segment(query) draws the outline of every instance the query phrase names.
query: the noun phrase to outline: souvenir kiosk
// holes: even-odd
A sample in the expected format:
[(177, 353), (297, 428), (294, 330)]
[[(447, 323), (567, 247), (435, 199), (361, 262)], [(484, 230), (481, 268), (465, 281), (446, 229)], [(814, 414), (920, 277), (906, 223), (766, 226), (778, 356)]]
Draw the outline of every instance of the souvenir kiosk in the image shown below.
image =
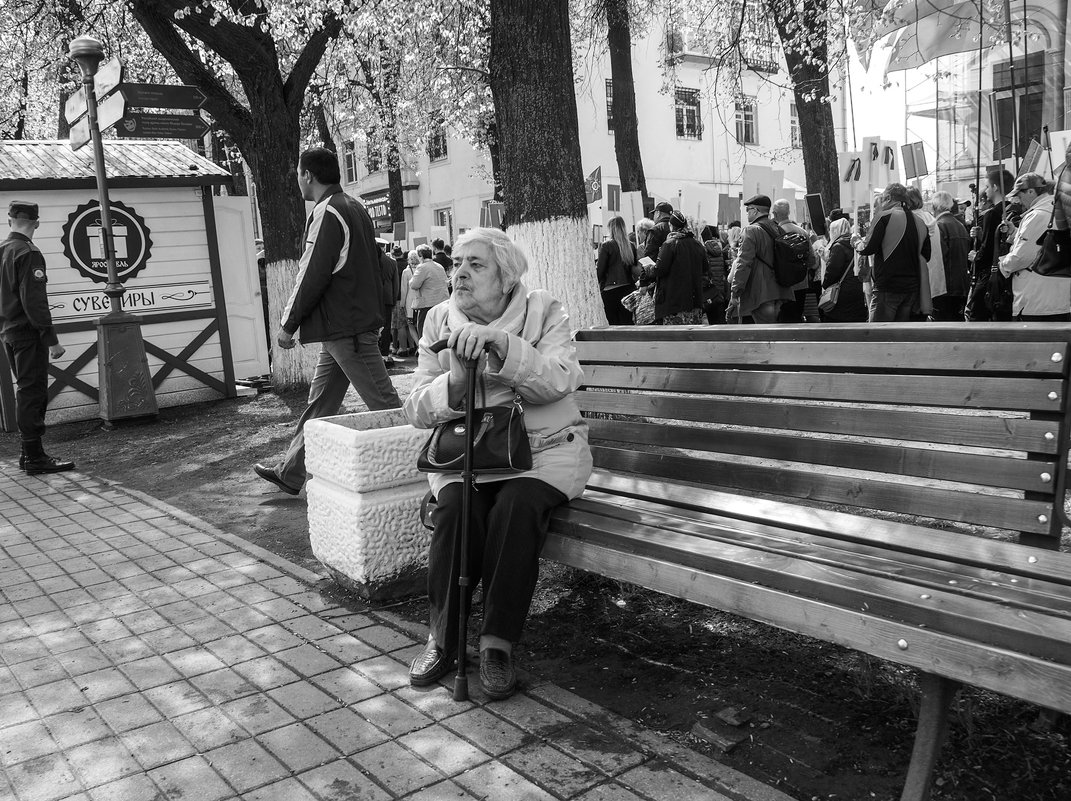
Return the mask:
[[(123, 308), (140, 316), (151, 378), (159, 408), (235, 396), (235, 379), (268, 373), (268, 353), (254, 247), (253, 212), (248, 198), (213, 195), (213, 188), (230, 182), (229, 173), (176, 141), (121, 140), (104, 142), (119, 281), (125, 285)], [(73, 152), (66, 141), (0, 141), (0, 210), (15, 198), (38, 203), (41, 223), (33, 240), (46, 259), (50, 310), (65, 356), (51, 364), (47, 423), (91, 419), (99, 417), (96, 319), (109, 310), (109, 301), (102, 291), (108, 278), (100, 240), (101, 225), (91, 148)], [(0, 409), (4, 431), (14, 430), (14, 392), (11, 371), (0, 348)]]

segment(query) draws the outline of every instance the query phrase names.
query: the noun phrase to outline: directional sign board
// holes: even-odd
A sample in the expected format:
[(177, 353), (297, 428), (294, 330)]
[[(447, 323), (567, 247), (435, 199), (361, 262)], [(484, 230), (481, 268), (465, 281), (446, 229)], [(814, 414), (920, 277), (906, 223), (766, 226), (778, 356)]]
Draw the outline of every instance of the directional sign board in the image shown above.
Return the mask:
[(167, 108), (174, 109), (201, 109), (207, 98), (203, 91), (196, 86), (137, 83), (124, 83), (120, 88), (130, 106), (135, 107)]
[(66, 102), (64, 108), (64, 115), (68, 124), (74, 124), (78, 119), (86, 114), (88, 110), (86, 96), (84, 86), (69, 97)]
[(190, 115), (150, 114), (131, 112), (122, 118), (116, 126), (116, 132), (119, 137), (130, 138), (180, 139), (182, 140), (199, 139), (209, 132), (210, 128), (207, 122), (199, 116)]
[(91, 131), (88, 117), (84, 116), (79, 119), (71, 126), (69, 143), (72, 151), (77, 151), (91, 140)]
[(100, 66), (94, 77), (94, 89), (96, 98), (98, 102), (119, 86), (122, 81), (123, 67), (118, 58), (113, 58)]
[(122, 93), (115, 92), (99, 102), (97, 109), (98, 127), (102, 131), (110, 127), (122, 119), (126, 109), (126, 103)]

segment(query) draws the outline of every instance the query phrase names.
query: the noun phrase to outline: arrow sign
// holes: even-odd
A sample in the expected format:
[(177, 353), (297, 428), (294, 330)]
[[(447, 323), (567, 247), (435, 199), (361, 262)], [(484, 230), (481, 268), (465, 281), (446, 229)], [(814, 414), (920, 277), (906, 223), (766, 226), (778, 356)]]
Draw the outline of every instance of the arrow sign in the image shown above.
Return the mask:
[(123, 95), (119, 92), (115, 92), (99, 102), (97, 110), (98, 126), (101, 131), (103, 131), (115, 124), (123, 117), (126, 109), (126, 103)]
[(192, 115), (148, 114), (132, 112), (122, 118), (116, 126), (116, 134), (122, 138), (182, 139), (180, 140), (199, 139), (209, 132), (210, 126), (202, 117)]
[(113, 58), (100, 66), (94, 77), (94, 86), (95, 96), (98, 102), (119, 86), (122, 81), (123, 66), (118, 58)]
[(67, 122), (72, 125), (81, 117), (85, 115), (88, 111), (86, 96), (84, 86), (69, 97), (66, 102), (64, 108), (64, 115)]
[(142, 107), (180, 109), (201, 109), (207, 98), (205, 94), (200, 88), (190, 85), (173, 85), (138, 83), (124, 83), (120, 89), (131, 107)]
[(82, 117), (73, 124), (70, 130), (70, 138), (69, 143), (72, 151), (77, 151), (91, 140), (91, 131), (88, 117)]

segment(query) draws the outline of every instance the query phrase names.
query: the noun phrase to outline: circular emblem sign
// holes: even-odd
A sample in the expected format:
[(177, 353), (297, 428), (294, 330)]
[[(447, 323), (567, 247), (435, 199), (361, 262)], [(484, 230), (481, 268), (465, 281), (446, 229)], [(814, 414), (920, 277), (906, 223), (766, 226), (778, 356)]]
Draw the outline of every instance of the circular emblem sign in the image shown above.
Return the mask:
[[(62, 230), (62, 242), (65, 255), (78, 272), (96, 282), (107, 283), (108, 276), (99, 201), (93, 200), (75, 209), (69, 216)], [(152, 243), (149, 230), (144, 220), (133, 209), (118, 201), (110, 201), (114, 250), (118, 280), (124, 282), (144, 269), (150, 257)]]

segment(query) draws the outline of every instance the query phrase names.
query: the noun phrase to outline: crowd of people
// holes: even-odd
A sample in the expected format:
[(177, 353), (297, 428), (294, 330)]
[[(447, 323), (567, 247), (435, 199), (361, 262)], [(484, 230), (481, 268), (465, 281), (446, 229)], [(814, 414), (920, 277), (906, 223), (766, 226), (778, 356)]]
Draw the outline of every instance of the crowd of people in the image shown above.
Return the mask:
[[(1014, 178), (1005, 170), (993, 170), (973, 203), (957, 201), (949, 192), (938, 191), (925, 203), (919, 189), (894, 183), (886, 187), (862, 220), (835, 208), (817, 231), (792, 219), (790, 201), (756, 194), (745, 201), (746, 225), (734, 220), (725, 230), (703, 225), (697, 237), (693, 223), (666, 201), (656, 205), (651, 218), (643, 218), (630, 234), (620, 216), (608, 222), (609, 238), (598, 247), (596, 272), (609, 325), (676, 324), (932, 321), (1071, 321), (1071, 280), (1035, 274), (1032, 268), (1041, 251), (1040, 239), (1054, 218), (1054, 203), (1060, 194), (1055, 182), (1033, 171)], [(790, 241), (810, 243), (806, 253), (796, 255), (803, 273), (796, 283), (784, 283), (778, 263)], [(1056, 204), (1058, 212), (1071, 203), (1070, 197)]]

